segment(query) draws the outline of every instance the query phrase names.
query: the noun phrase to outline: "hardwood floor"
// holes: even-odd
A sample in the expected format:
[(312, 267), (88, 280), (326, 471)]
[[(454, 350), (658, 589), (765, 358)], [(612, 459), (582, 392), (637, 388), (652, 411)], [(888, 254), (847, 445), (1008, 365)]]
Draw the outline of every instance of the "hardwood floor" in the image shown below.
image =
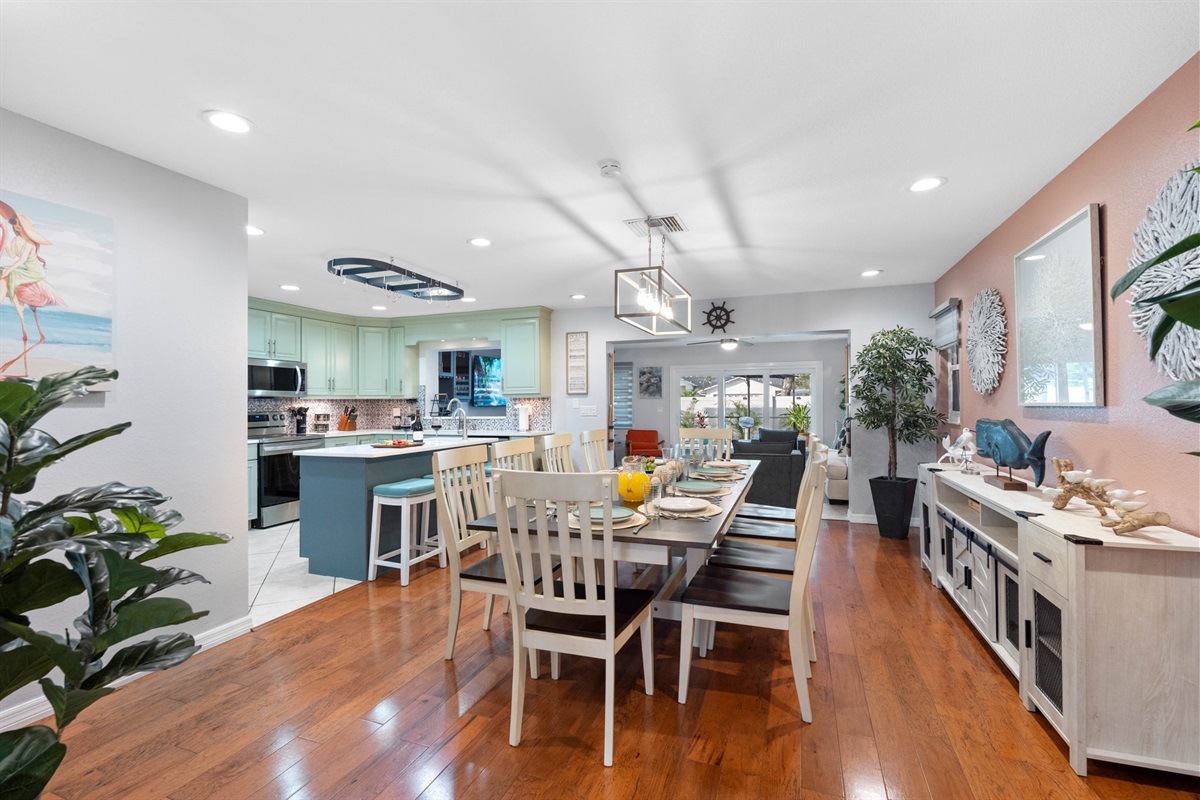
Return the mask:
[(820, 535), (813, 586), (819, 656), (810, 686), (814, 723), (800, 722), (784, 633), (722, 626), (709, 659), (694, 658), (688, 705), (677, 704), (679, 624), (656, 621), (656, 696), (644, 695), (637, 642), (618, 654), (614, 767), (603, 768), (603, 662), (564, 656), (562, 680), (551, 681), (545, 655), (541, 679), (528, 682), (523, 742), (517, 749), (507, 745), (511, 688), (509, 620), (498, 613), (489, 632), (481, 631), (482, 595), (467, 594), (454, 662), (443, 661), (449, 573), (424, 564), (406, 589), (392, 576), (339, 593), (196, 657), (178, 669), (145, 677), (92, 707), (68, 730), (68, 756), (46, 795), (47, 800), (262, 798), (598, 798), (873, 798), (943, 800), (1006, 798), (1200, 799), (1200, 780), (1090, 761), (1088, 779), (1070, 771), (1064, 747), (1040, 716), (1024, 711), (1012, 681), (943, 594), (935, 591), (920, 569), (915, 541), (881, 540), (874, 527), (827, 520)]

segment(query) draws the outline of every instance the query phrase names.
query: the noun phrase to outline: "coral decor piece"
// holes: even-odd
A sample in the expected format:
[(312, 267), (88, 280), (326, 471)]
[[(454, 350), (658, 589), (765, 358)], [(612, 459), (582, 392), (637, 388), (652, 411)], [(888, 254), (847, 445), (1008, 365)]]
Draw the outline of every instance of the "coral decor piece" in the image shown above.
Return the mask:
[[(1144, 527), (1169, 525), (1171, 517), (1163, 512), (1151, 512), (1142, 510), (1148, 503), (1134, 499), (1147, 493), (1143, 490), (1108, 489), (1116, 480), (1092, 477), (1092, 470), (1076, 470), (1071, 459), (1052, 458), (1058, 479), (1058, 489), (1045, 488), (1042, 492), (1053, 499), (1052, 506), (1060, 510), (1066, 508), (1072, 498), (1078, 498), (1097, 510), (1102, 518), (1099, 523), (1119, 535), (1127, 535)], [(1113, 511), (1115, 519), (1108, 519), (1108, 510)]]
[(1005, 364), (1005, 355), (1007, 351), (1007, 328), (1003, 303), (998, 290), (989, 287), (980, 291), (976, 296), (969, 311), (967, 331), (967, 354), (972, 384), (975, 391), (983, 395), (991, 394), (998, 386)]
[[(1133, 236), (1134, 246), (1128, 262), (1131, 269), (1156, 256), (1169, 246), (1200, 232), (1200, 175), (1193, 170), (1200, 167), (1200, 160), (1195, 160), (1174, 174), (1159, 191)], [(1200, 249), (1192, 249), (1144, 271), (1130, 289), (1131, 319), (1137, 334), (1150, 346), (1152, 334), (1165, 315), (1159, 304), (1137, 305), (1137, 301), (1178, 291), (1200, 279)], [(1200, 380), (1200, 330), (1186, 325), (1176, 325), (1165, 337), (1154, 361), (1159, 371), (1178, 381)]]

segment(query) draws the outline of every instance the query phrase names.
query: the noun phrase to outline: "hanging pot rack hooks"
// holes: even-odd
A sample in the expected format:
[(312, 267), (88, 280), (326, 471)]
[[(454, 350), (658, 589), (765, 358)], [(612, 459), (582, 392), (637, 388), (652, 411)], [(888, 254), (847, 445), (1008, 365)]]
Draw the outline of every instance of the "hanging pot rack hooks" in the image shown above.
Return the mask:
[(417, 299), (446, 301), (459, 300), (466, 294), (462, 287), (435, 279), (393, 263), (365, 257), (345, 257), (333, 259), (327, 262), (327, 271), (335, 276), (356, 281), (365, 285), (381, 289), (393, 297), (395, 293), (404, 294)]

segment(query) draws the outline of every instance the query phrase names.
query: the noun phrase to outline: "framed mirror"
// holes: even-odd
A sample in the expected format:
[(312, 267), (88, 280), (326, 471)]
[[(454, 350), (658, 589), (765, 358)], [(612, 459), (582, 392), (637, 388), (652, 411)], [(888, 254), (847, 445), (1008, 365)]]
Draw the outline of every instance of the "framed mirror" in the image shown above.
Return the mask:
[(1014, 327), (1019, 384), (1018, 397), (1020, 406), (1104, 406), (1104, 396), (1101, 264), (1098, 204), (1090, 204), (1015, 256), (1015, 290)]

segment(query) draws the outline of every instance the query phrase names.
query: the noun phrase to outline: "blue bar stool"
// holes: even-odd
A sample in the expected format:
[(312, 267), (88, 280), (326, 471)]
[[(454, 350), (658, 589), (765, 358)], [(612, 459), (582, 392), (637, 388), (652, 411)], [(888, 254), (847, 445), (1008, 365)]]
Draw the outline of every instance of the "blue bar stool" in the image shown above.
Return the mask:
[[(401, 575), (401, 585), (409, 585), (410, 566), (437, 555), (441, 569), (447, 566), (446, 554), (440, 527), (430, 534), (430, 519), (434, 517), (432, 504), (436, 497), (433, 480), (421, 478), (377, 485), (373, 490), (373, 509), (369, 555), (368, 581), (376, 580), (378, 566), (399, 567)], [(379, 552), (380, 544), (382, 511), (384, 506), (401, 507), (400, 548), (384, 553)], [(413, 536), (416, 525), (415, 512), (422, 506), (423, 525), (421, 538), (415, 541)], [(401, 556), (399, 561), (388, 560), (397, 555)]]

